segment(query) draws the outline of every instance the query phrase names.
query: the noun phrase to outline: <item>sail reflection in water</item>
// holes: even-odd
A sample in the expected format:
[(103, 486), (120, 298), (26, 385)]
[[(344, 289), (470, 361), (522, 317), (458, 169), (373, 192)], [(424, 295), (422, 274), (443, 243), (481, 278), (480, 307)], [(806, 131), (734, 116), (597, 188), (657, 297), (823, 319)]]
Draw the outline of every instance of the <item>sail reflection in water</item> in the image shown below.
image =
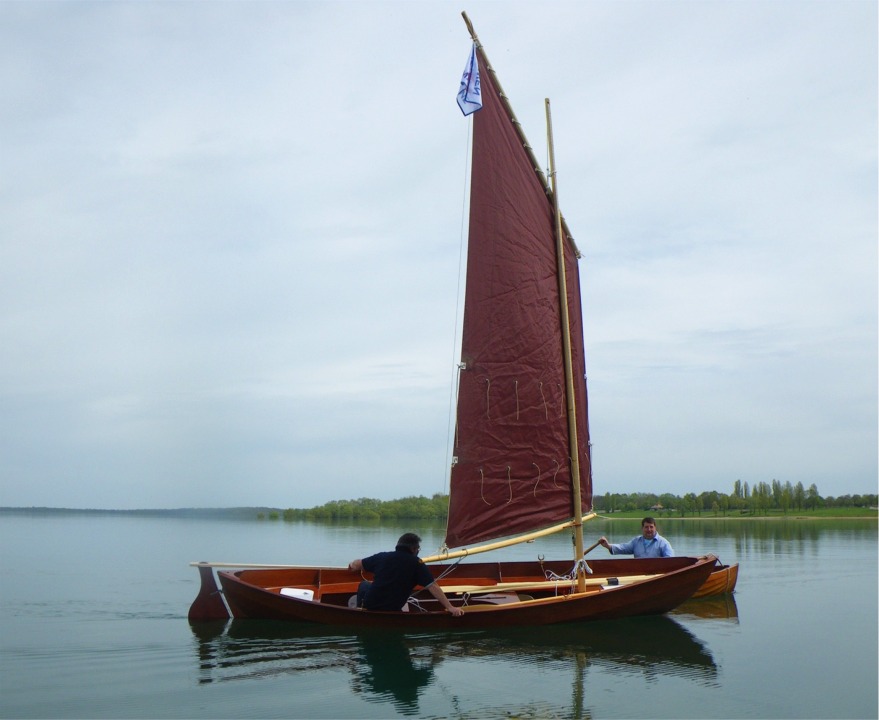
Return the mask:
[[(363, 632), (356, 635), (338, 635), (318, 626), (267, 621), (243, 620), (191, 625), (196, 641), (200, 683), (217, 683), (288, 674), (312, 674), (331, 669), (347, 669), (351, 674), (351, 688), (370, 702), (391, 703), (397, 712), (407, 714), (418, 712), (419, 697), (424, 690), (436, 682), (436, 670), (440, 663), (478, 662), (487, 679), (514, 666), (539, 666), (559, 677), (568, 672), (572, 683), (574, 711), (581, 711), (590, 668), (632, 672), (649, 679), (664, 676), (678, 676), (706, 686), (716, 686), (717, 667), (709, 649), (686, 628), (669, 616), (650, 616), (605, 622), (447, 634), (409, 634), (389, 632)], [(691, 601), (702, 618), (718, 612), (713, 603)], [(571, 713), (572, 708), (557, 709), (539, 708), (531, 710)]]

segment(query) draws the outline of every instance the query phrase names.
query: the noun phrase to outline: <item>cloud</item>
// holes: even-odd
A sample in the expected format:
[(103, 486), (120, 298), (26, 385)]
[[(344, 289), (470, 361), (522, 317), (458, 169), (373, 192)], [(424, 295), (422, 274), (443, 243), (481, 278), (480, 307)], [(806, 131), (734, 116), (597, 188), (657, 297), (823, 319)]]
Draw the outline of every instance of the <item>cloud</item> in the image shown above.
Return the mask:
[[(36, 3), (0, 5), (0, 126), (5, 140), (0, 188), (0, 504), (108, 507), (227, 505), (307, 506), (346, 497), (428, 494), (445, 491), (464, 198), (467, 125), (453, 102), (469, 43), (458, 9), (446, 3)], [(877, 472), (876, 9), (871, 3), (551, 3), (537, 16), (530, 4), (478, 2), (468, 11), (538, 156), (543, 157), (544, 97), (551, 97), (563, 212), (580, 246), (597, 492), (726, 490), (736, 479), (816, 482), (823, 495), (875, 491)]]

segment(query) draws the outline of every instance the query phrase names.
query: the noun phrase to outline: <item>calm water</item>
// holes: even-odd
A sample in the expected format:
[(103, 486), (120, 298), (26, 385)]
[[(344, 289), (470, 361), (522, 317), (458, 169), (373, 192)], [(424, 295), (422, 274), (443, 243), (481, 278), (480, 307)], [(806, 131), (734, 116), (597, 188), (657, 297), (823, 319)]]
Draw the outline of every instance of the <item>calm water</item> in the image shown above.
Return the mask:
[[(353, 557), (389, 547), (403, 530), (420, 532), (425, 550), (440, 543), (442, 527), (380, 527), (89, 516), (0, 516), (0, 717), (12, 718), (390, 718), (877, 718), (877, 521), (660, 521), (660, 530), (682, 555), (709, 552), (742, 566), (735, 600), (691, 601), (670, 616), (574, 626), (444, 635), (341, 635), (296, 625), (238, 621), (193, 632), (185, 617), (199, 585), (190, 561), (344, 564)], [(568, 557), (570, 539), (565, 535), (509, 550), (502, 558)], [(587, 526), (587, 544), (603, 534), (622, 541), (637, 533), (637, 522), (594, 521)]]

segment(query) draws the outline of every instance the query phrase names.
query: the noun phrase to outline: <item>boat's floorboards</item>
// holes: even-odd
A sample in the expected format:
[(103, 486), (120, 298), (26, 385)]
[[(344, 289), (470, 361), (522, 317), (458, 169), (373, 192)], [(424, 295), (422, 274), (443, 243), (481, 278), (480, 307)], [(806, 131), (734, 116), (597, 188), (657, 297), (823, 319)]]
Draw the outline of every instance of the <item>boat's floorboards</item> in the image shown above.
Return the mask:
[[(483, 604), (499, 605), (569, 594), (571, 587), (569, 583), (547, 583), (543, 581), (533, 581), (529, 583), (520, 578), (518, 584), (528, 587), (518, 587), (514, 589), (494, 588), (495, 583), (489, 582), (480, 585), (478, 591), (456, 591), (453, 586), (445, 590), (452, 604), (469, 606)], [(280, 594), (282, 590), (309, 591), (313, 594), (313, 601), (326, 605), (348, 607), (356, 595), (357, 583), (335, 584), (331, 587), (304, 587), (290, 588), (278, 586), (263, 588), (271, 592)], [(443, 610), (440, 604), (426, 589), (413, 594), (409, 605), (420, 610), (435, 611)], [(587, 587), (587, 592), (601, 592), (601, 585)]]

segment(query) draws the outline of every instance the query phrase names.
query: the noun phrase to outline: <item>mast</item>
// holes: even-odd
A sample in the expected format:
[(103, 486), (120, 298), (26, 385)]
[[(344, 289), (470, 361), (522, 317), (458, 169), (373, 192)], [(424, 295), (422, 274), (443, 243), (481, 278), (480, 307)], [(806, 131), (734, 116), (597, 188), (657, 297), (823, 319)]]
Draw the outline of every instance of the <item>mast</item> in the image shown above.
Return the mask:
[(556, 247), (558, 263), (559, 301), (561, 319), (564, 368), (566, 388), (567, 414), (571, 462), (572, 499), (574, 508), (574, 541), (577, 572), (578, 591), (585, 592), (585, 576), (581, 561), (584, 555), (581, 494), (580, 489), (580, 470), (576, 416), (576, 402), (574, 390), (573, 369), (571, 350), (570, 323), (564, 253), (564, 239), (558, 198), (557, 175), (554, 154), (550, 101), (547, 97), (545, 101), (550, 172), (552, 184), (552, 198), (556, 227)]

